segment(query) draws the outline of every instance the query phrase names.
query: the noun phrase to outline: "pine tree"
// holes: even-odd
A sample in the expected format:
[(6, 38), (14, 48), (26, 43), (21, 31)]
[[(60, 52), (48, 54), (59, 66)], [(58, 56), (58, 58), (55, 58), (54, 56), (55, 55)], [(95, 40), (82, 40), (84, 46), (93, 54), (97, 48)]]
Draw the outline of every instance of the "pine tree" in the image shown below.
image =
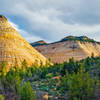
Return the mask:
[(32, 89), (30, 82), (26, 82), (28, 83), (25, 83), (22, 87), (20, 95), (20, 100), (35, 100), (35, 93)]
[(81, 66), (77, 74), (73, 73), (74, 74), (70, 75), (69, 76), (67, 83), (69, 87), (70, 99), (73, 100), (89, 100), (92, 95), (93, 91), (94, 87), (93, 89), (94, 85), (94, 80), (90, 78), (89, 74), (86, 72), (85, 71), (83, 67)]

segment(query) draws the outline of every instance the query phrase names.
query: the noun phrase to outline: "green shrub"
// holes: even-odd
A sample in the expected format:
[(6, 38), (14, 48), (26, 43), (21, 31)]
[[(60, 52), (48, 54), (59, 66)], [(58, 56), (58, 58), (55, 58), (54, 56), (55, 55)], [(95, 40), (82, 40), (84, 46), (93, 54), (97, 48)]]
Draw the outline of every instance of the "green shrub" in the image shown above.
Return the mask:
[(5, 100), (5, 98), (1, 93), (0, 96), (0, 100)]
[(61, 82), (62, 88), (63, 89), (69, 90), (70, 99), (73, 100), (90, 100), (91, 97), (93, 92), (94, 86), (94, 80), (90, 78), (89, 74), (85, 72), (83, 68), (81, 67), (77, 74), (73, 73), (74, 74), (70, 74), (66, 73), (66, 77), (65, 75), (62, 79), (62, 84)]
[(1, 64), (2, 74), (6, 75), (6, 73), (8, 69), (8, 62), (4, 61), (3, 60)]
[(51, 73), (47, 74), (46, 73), (46, 78), (52, 78), (53, 76), (53, 74)]
[(21, 89), (20, 96), (20, 100), (35, 100), (35, 93), (32, 89), (31, 84), (28, 82), (24, 84)]

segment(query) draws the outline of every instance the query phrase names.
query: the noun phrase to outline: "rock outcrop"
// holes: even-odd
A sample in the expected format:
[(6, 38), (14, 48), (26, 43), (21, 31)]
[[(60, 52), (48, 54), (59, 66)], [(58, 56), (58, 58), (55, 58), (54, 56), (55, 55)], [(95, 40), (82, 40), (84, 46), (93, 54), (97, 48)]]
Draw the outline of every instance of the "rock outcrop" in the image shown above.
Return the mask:
[(42, 62), (42, 64), (46, 64), (47, 59), (34, 48), (25, 40), (24, 40), (18, 32), (12, 27), (4, 16), (0, 15), (0, 64), (3, 61), (7, 61), (9, 66), (12, 67), (10, 66), (14, 66), (17, 61), (17, 63), (20, 67), (24, 59), (28, 62), (27, 63), (29, 66), (33, 64), (38, 64), (39, 66)]
[(57, 42), (44, 45), (36, 46), (35, 48), (46, 57), (52, 59), (50, 60), (54, 63), (62, 63), (68, 61), (69, 61), (70, 58), (74, 57), (76, 61), (77, 60), (80, 60), (92, 55), (93, 53), (95, 57), (96, 56), (100, 56), (100, 43), (93, 40), (94, 39), (89, 39), (89, 38), (84, 36), (78, 37), (71, 36), (67, 37), (63, 39), (62, 40)]

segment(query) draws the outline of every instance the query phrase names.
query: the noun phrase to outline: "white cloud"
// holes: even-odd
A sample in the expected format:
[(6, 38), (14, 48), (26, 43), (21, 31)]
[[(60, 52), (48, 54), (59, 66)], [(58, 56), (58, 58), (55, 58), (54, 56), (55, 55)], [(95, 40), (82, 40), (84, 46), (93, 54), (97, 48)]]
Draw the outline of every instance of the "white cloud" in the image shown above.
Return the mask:
[(14, 23), (9, 20), (8, 20), (11, 26), (23, 36), (29, 36), (29, 35), (25, 30), (21, 29), (20, 29), (18, 25)]
[[(39, 40), (40, 39), (44, 39), (48, 41), (55, 41), (60, 39), (68, 35), (84, 35), (84, 34), (93, 38), (95, 38), (99, 40), (100, 34), (97, 33), (99, 33), (100, 31), (100, 9), (99, 11), (100, 5), (99, 7), (100, 1), (98, 0), (79, 0), (75, 1), (71, 0), (11, 0), (10, 2), (7, 0), (0, 0), (0, 8), (2, 13), (8, 16), (15, 16), (20, 18), (23, 19), (24, 22), (28, 24), (26, 26), (24, 29), (20, 29), (20, 25), (18, 25), (17, 26), (13, 24), (13, 25), (19, 32), (23, 36), (29, 41)], [(22, 22), (18, 23), (20, 24)], [(97, 36), (95, 34), (98, 34)], [(27, 29), (25, 29), (26, 28), (27, 26)], [(94, 34), (94, 36), (92, 35)]]
[(27, 34), (29, 33), (24, 30), (19, 28), (19, 26), (9, 20), (10, 25), (17, 31), (21, 34), (19, 35), (21, 35), (30, 43), (34, 41), (41, 40), (43, 40), (41, 38), (34, 35), (32, 36), (29, 35), (31, 34)]
[(40, 40), (43, 40), (39, 37), (35, 36), (32, 36), (24, 38), (30, 43)]

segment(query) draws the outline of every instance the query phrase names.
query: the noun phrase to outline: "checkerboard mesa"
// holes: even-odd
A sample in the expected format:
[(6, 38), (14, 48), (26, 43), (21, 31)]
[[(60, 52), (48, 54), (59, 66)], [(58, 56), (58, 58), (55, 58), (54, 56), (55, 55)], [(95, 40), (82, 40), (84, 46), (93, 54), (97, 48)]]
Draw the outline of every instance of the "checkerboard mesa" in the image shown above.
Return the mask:
[(0, 64), (3, 60), (4, 61), (8, 62), (9, 67), (10, 67), (14, 66), (17, 61), (18, 66), (21, 67), (23, 61), (26, 60), (26, 61), (29, 67), (30, 66), (33, 64), (34, 65), (38, 65), (39, 67), (42, 63), (44, 66), (47, 62), (47, 59), (34, 48), (25, 40), (21, 36), (10, 24), (7, 20), (6, 17), (5, 17), (2, 15), (0, 15)]
[(70, 58), (74, 57), (75, 60), (81, 60), (86, 58), (87, 57), (91, 57), (92, 55), (96, 56), (100, 56), (100, 42), (98, 42), (92, 39), (87, 37), (88, 36), (70, 36), (66, 37), (62, 39), (59, 41), (52, 43), (47, 43), (42, 45), (37, 42), (37, 44), (38, 44), (40, 45), (36, 45), (35, 46), (36, 42), (35, 43), (31, 43), (32, 46), (36, 48), (39, 52), (45, 56), (45, 57), (50, 58), (53, 63), (59, 63), (68, 62)]

